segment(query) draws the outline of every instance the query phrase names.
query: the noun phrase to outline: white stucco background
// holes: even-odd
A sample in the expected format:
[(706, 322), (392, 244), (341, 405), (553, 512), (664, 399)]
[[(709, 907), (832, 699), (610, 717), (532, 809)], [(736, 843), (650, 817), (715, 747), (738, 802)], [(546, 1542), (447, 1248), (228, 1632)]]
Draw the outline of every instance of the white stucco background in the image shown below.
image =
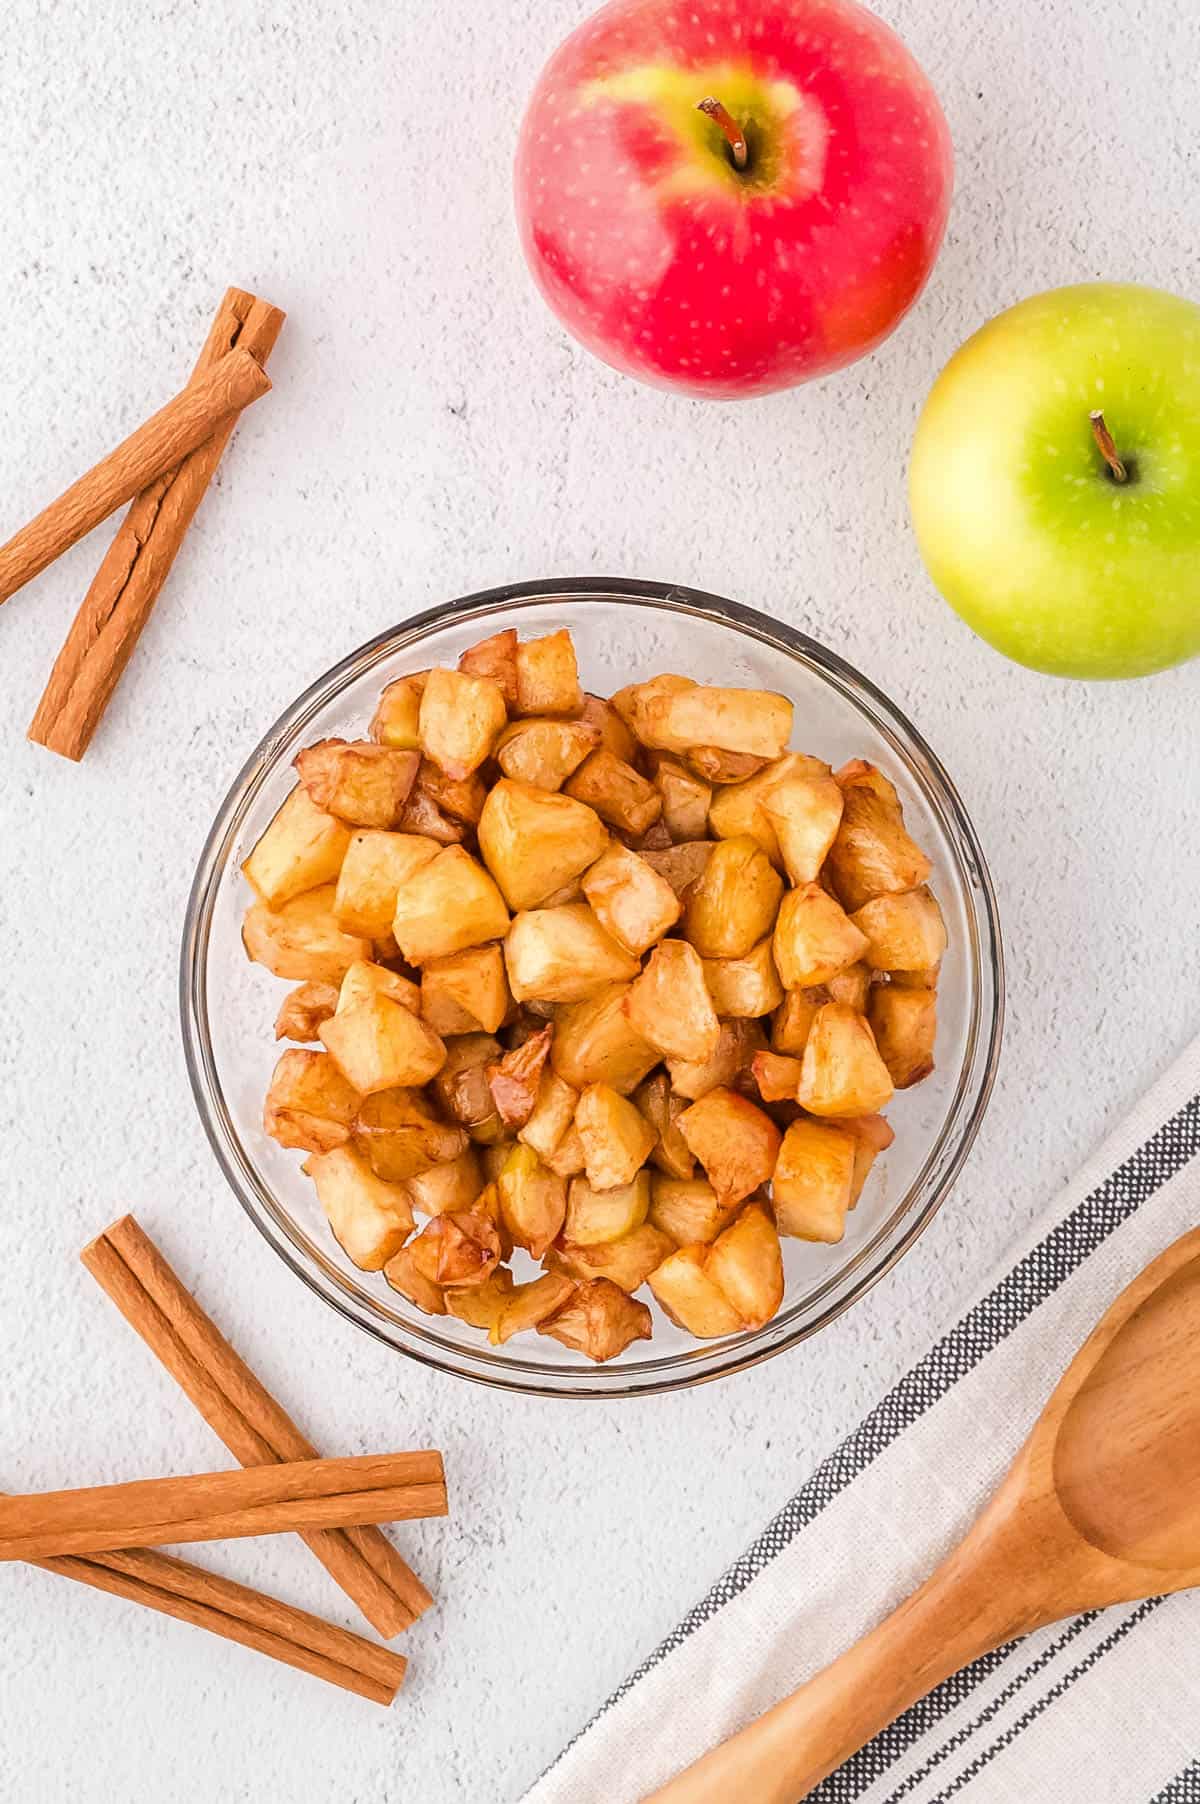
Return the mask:
[[(0, 1137), (0, 1470), (9, 1488), (38, 1488), (226, 1464), (224, 1454), (76, 1262), (82, 1242), (131, 1205), (266, 1379), (330, 1452), (438, 1443), (453, 1477), (454, 1519), (401, 1535), (441, 1602), (408, 1637), (410, 1683), (387, 1714), (188, 1629), (24, 1568), (0, 1571), (0, 1796), (37, 1801), (331, 1799), (512, 1804), (559, 1745), (936, 1332), (1104, 1130), (1195, 1030), (1197, 665), (1135, 686), (1073, 687), (1008, 666), (951, 617), (924, 579), (907, 521), (902, 471), (918, 405), (946, 356), (985, 316), (1042, 285), (1107, 276), (1194, 287), (1200, 11), (1143, 0), (881, 0), (938, 85), (958, 148), (958, 192), (945, 249), (923, 303), (882, 352), (825, 385), (723, 410), (652, 393), (616, 377), (567, 341), (526, 281), (512, 229), (508, 170), (520, 107), (544, 56), (585, 11), (583, 1), (254, 0), (7, 0), (0, 57), (0, 536), (5, 536), (184, 379), (224, 285), (251, 286), (289, 309), (270, 396), (243, 424), (93, 752), (78, 769), (25, 744), (24, 726), (108, 536), (104, 528), (0, 611)], [(892, 692), (943, 756), (973, 812), (998, 888), (1009, 953), (1009, 1027), (997, 1095), (965, 1177), (926, 1238), (854, 1314), (791, 1356), (696, 1393), (598, 1408), (504, 1398), (418, 1369), (352, 1331), (295, 1282), (246, 1223), (215, 1169), (186, 1089), (174, 998), (178, 937), (192, 867), (217, 800), (266, 725), (309, 679), (369, 635), (443, 598), (511, 579), (582, 572), (668, 577), (741, 598), (821, 637)], [(214, 1548), (203, 1558), (352, 1624), (349, 1607), (296, 1542)]]

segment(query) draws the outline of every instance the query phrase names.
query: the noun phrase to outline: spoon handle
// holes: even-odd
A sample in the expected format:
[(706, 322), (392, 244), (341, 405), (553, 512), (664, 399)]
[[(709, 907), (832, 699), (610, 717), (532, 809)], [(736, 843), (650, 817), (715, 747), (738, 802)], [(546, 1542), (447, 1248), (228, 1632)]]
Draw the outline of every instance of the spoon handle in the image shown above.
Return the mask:
[(955, 1671), (1044, 1619), (1036, 1597), (1037, 1574), (1027, 1569), (1003, 1530), (996, 1536), (980, 1525), (916, 1592), (859, 1642), (804, 1685), (644, 1800), (645, 1804), (794, 1804), (904, 1711)]

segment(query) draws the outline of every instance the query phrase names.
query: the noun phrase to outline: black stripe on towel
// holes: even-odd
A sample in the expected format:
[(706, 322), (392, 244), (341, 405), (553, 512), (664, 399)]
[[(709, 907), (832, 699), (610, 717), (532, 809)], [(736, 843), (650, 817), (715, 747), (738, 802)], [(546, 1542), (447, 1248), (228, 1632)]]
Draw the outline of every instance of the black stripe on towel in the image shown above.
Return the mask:
[(1152, 1800), (1152, 1804), (1200, 1804), (1200, 1759), (1196, 1759), (1186, 1770), (1182, 1772)]

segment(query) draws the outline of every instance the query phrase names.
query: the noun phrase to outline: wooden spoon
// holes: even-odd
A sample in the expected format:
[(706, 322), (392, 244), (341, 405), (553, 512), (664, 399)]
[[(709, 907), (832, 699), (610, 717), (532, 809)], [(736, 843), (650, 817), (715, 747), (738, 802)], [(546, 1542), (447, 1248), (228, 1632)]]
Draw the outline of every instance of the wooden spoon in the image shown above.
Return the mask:
[(1122, 1293), (1073, 1360), (994, 1498), (969, 1533), (927, 1581), (874, 1630), (814, 1678), (643, 1801), (652, 1804), (795, 1804), (906, 1709), (960, 1668), (1020, 1634), (1087, 1610), (1200, 1585), (1200, 1228), (1178, 1240)]

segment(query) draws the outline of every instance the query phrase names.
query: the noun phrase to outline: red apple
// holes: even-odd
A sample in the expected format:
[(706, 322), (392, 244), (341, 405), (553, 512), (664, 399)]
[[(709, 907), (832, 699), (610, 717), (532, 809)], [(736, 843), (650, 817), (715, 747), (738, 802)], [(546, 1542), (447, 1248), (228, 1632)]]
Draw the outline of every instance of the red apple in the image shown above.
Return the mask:
[(943, 236), (952, 182), (952, 156), (947, 125), (929, 81), (891, 29), (851, 0), (613, 0), (565, 40), (538, 81), (521, 130), (514, 178), (524, 252), (543, 295), (569, 330), (604, 361), (643, 380), (703, 396), (733, 397), (767, 392), (830, 372), (872, 349), (891, 331), (922, 290)]

